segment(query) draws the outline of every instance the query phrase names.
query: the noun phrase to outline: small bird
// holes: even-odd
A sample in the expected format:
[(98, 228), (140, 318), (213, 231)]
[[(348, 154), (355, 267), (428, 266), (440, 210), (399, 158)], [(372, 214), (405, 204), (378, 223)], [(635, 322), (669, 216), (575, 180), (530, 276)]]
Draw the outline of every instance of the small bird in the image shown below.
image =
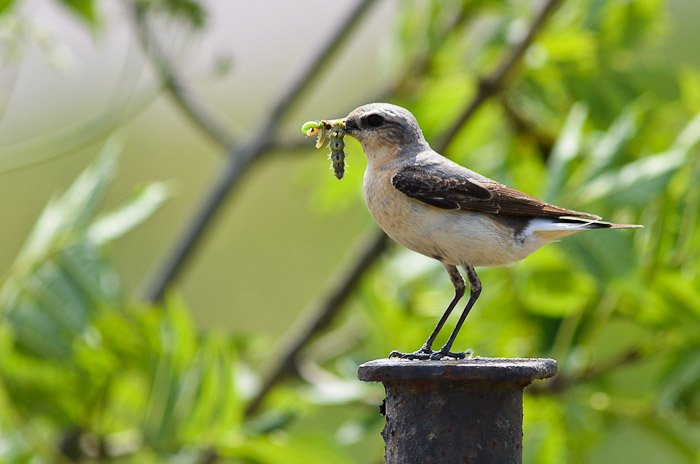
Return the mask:
[[(364, 177), (364, 196), (370, 214), (387, 235), (407, 248), (440, 261), (447, 271), (455, 290), (455, 295), (424, 345), (414, 353), (392, 352), (389, 356), (412, 359), (464, 358), (467, 353), (450, 351), (456, 337), (483, 288), (474, 267), (505, 265), (522, 259), (549, 242), (584, 230), (612, 228), (617, 229), (643, 227), (635, 224), (616, 224), (602, 221), (599, 216), (551, 205), (474, 172), (440, 155), (429, 147), (414, 115), (402, 107), (385, 103), (372, 103), (355, 108), (344, 120), (346, 133), (359, 141), (367, 157), (367, 166)], [(471, 292), (468, 302), (455, 327), (444, 346), (436, 352), (432, 347), (435, 339), (451, 313), (466, 291), (465, 283), (457, 267), (464, 268)]]

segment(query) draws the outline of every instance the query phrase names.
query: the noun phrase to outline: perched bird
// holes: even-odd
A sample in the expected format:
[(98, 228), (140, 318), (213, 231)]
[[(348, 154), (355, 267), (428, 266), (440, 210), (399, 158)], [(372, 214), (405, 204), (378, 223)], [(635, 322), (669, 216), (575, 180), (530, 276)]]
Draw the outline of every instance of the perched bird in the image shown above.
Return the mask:
[[(599, 216), (551, 205), (483, 176), (449, 160), (430, 148), (414, 116), (405, 108), (385, 103), (371, 103), (355, 109), (344, 119), (346, 133), (359, 141), (367, 157), (367, 166), (364, 177), (364, 195), (369, 211), (379, 226), (394, 240), (412, 250), (440, 261), (447, 271), (455, 290), (455, 295), (424, 345), (414, 353), (391, 352), (391, 356), (413, 359), (463, 358), (466, 353), (452, 353), (450, 349), (468, 314), (481, 292), (482, 286), (474, 267), (505, 265), (522, 259), (549, 242), (584, 230), (607, 228), (634, 228), (640, 225), (604, 223)], [(470, 292), (469, 300), (448, 340), (440, 350), (434, 352), (432, 345), (448, 317), (465, 293), (466, 286), (457, 266), (465, 270)]]

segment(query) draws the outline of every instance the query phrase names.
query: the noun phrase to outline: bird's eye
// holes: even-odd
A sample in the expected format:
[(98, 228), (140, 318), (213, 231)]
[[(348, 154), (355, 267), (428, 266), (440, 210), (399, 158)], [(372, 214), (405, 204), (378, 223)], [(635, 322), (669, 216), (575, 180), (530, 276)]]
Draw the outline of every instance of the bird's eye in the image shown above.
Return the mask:
[(383, 117), (377, 114), (372, 114), (368, 116), (367, 116), (364, 121), (367, 126), (374, 128), (378, 127), (382, 125), (384, 121)]

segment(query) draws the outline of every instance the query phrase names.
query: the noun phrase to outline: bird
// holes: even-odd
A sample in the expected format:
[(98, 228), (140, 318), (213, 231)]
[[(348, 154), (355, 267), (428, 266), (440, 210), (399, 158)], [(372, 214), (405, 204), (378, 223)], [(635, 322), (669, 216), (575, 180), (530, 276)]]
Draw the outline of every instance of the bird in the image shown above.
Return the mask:
[[(430, 148), (414, 115), (405, 108), (387, 103), (371, 103), (356, 108), (343, 119), (346, 134), (358, 140), (367, 158), (363, 184), (364, 199), (370, 214), (378, 225), (390, 238), (409, 249), (438, 261), (444, 266), (454, 287), (455, 294), (427, 340), (418, 351), (407, 353), (392, 350), (390, 357), (419, 360), (462, 359), (471, 352), (452, 352), (452, 346), (468, 314), (481, 294), (482, 285), (475, 267), (506, 265), (521, 260), (546, 244), (572, 234), (591, 229), (618, 229), (643, 227), (636, 224), (619, 224), (603, 221), (600, 216), (552, 205), (479, 174), (447, 158)], [(438, 350), (433, 349), (433, 343), (451, 314), (468, 289), (458, 268), (463, 268), (469, 287), (468, 301), (446, 343)]]

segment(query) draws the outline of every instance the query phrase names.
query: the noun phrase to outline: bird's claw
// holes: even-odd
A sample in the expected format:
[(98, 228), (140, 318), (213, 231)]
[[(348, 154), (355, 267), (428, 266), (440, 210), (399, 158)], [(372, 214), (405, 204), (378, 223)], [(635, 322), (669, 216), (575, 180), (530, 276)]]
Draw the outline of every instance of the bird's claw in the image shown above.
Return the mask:
[(467, 350), (463, 352), (452, 352), (448, 350), (441, 349), (441, 350), (434, 352), (430, 358), (432, 360), (439, 360), (448, 358), (458, 360), (471, 358), (473, 355), (473, 350)]
[(405, 353), (394, 350), (389, 354), (390, 359), (391, 358), (409, 359), (416, 360), (429, 360), (436, 352), (431, 349), (423, 347), (415, 352), (409, 353)]
[(410, 353), (405, 353), (394, 350), (389, 355), (390, 358), (395, 358), (415, 360), (440, 360), (448, 358), (455, 359), (461, 359), (470, 358), (474, 355), (472, 349), (457, 353), (442, 349), (438, 351), (423, 347), (417, 351)]

